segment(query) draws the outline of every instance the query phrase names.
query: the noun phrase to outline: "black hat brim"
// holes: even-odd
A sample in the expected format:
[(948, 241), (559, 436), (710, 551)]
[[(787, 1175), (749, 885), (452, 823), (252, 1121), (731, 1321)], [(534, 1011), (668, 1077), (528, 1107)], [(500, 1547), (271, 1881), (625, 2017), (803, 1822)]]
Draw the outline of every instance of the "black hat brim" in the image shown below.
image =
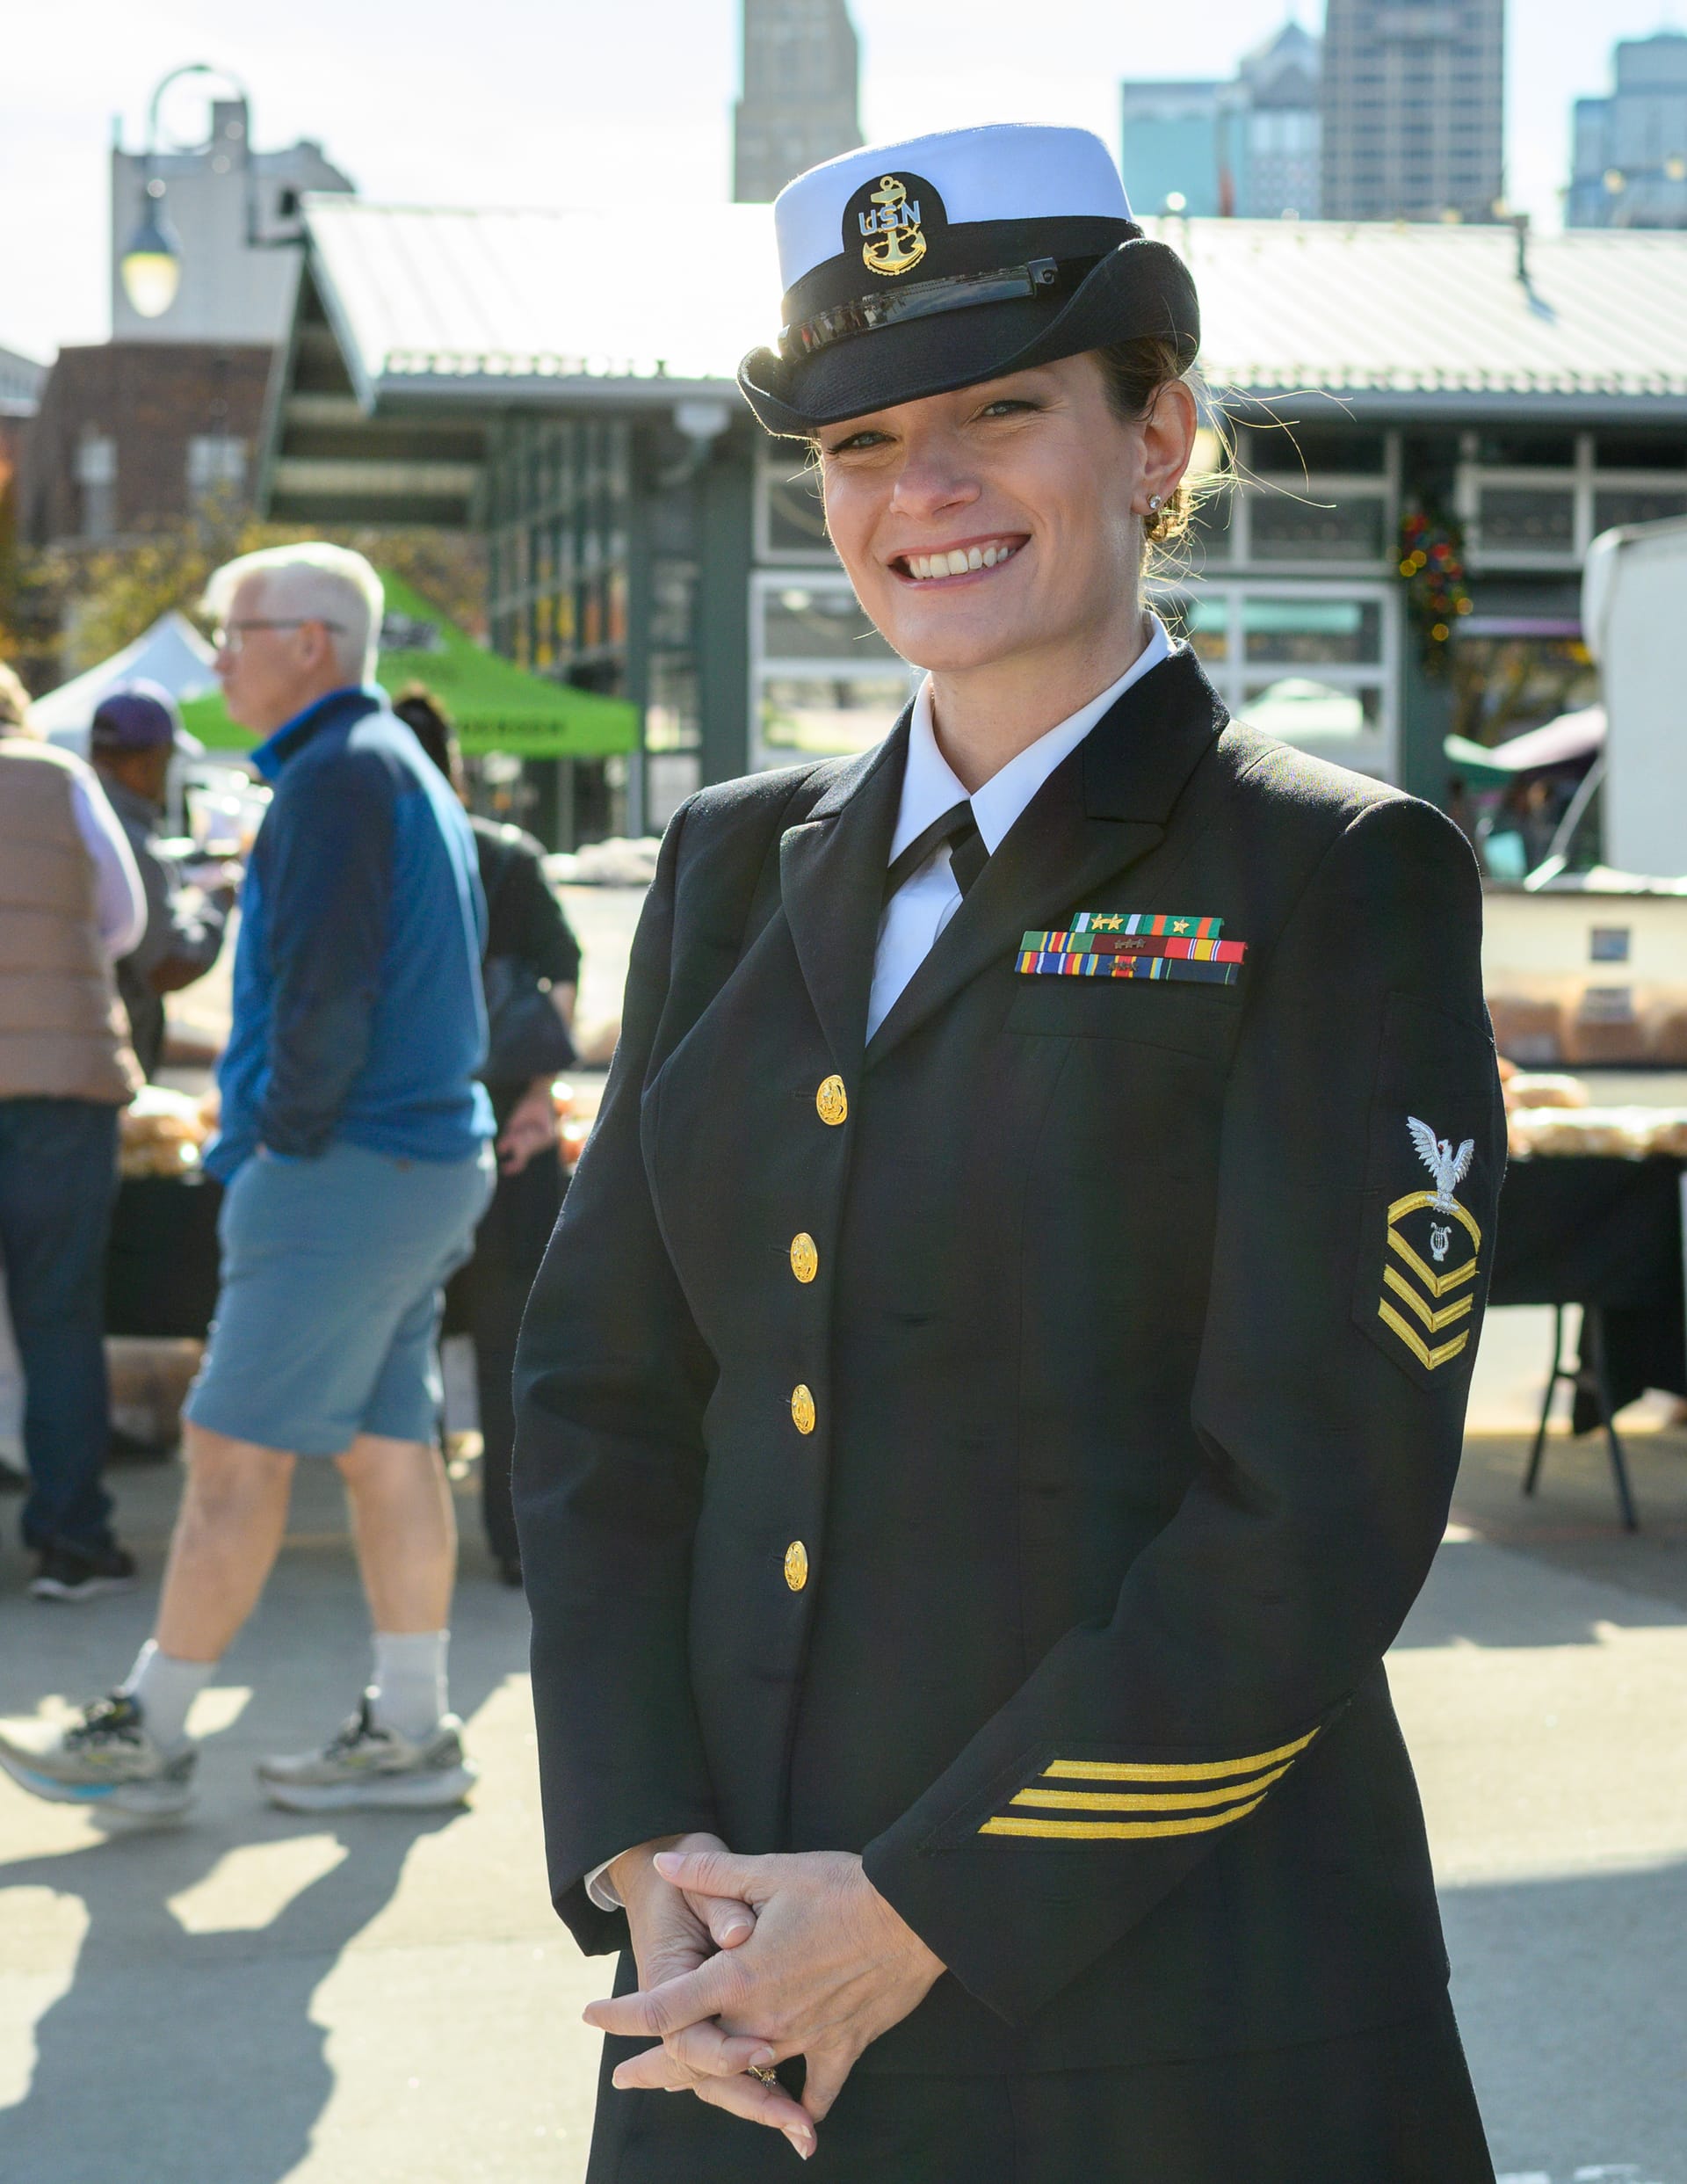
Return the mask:
[(1115, 343), (1143, 337), (1162, 337), (1175, 346), (1182, 370), (1192, 364), (1199, 346), (1199, 308), (1194, 283), (1182, 259), (1166, 243), (1138, 237), (1119, 245), (1099, 261), (1065, 302), (1054, 306), (1028, 297), (916, 318), (839, 340), (793, 364), (765, 346), (749, 352), (739, 367), (738, 382), (759, 423), (775, 435), (795, 437), (890, 406), (939, 395)]

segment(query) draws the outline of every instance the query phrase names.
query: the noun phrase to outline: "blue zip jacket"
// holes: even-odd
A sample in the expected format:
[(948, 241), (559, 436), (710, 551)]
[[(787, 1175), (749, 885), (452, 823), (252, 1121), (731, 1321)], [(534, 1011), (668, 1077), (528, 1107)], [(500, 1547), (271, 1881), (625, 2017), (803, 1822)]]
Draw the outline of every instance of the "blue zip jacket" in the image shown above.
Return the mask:
[(232, 1033), (219, 1070), (221, 1130), (206, 1156), (209, 1172), (225, 1182), (260, 1144), (280, 1157), (312, 1157), (339, 1140), (393, 1157), (445, 1162), (470, 1158), (493, 1128), (489, 1104), (475, 1077), (487, 1049), (480, 967), (486, 922), (473, 833), (449, 787), (376, 689), (350, 688), (330, 693), (284, 726), (252, 755), (276, 790), (255, 843), (242, 897), (242, 923), (234, 972)]

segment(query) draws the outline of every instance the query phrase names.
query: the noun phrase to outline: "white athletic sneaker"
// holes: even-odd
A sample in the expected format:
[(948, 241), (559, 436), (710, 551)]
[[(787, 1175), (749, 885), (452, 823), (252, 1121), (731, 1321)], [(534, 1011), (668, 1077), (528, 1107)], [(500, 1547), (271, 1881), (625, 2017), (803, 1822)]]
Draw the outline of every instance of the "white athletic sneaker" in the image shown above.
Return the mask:
[(0, 1724), (0, 1766), (22, 1789), (44, 1800), (75, 1804), (143, 1820), (169, 1820), (185, 1812), (193, 1801), (197, 1748), (185, 1738), (173, 1750), (159, 1745), (146, 1729), (140, 1704), (127, 1695), (113, 1694), (91, 1703), (68, 1725), (22, 1720)]
[(443, 1806), (462, 1803), (478, 1777), (478, 1769), (464, 1754), (460, 1718), (448, 1715), (419, 1743), (373, 1718), (370, 1694), (366, 1691), (357, 1712), (321, 1751), (267, 1760), (256, 1769), (259, 1784), (271, 1802), (290, 1810), (314, 1811), (358, 1807), (409, 1808)]

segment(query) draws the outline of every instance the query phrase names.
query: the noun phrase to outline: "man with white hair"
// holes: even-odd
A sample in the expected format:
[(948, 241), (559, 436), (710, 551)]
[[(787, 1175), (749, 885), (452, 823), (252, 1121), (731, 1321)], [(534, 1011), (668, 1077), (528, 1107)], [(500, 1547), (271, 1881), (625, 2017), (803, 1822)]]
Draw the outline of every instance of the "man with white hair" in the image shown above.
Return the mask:
[(374, 1633), (374, 1675), (357, 1712), (321, 1750), (263, 1763), (259, 1783), (272, 1801), (294, 1810), (457, 1803), (475, 1778), (446, 1701), (447, 1622), (457, 1550), (452, 1503), (436, 1441), (440, 1284), (467, 1255), (491, 1186), (489, 1105), (475, 1079), (486, 1043), (479, 970), (485, 919), (472, 834), (448, 787), (372, 682), (383, 599), (379, 577), (360, 555), (315, 542), (246, 555), (213, 577), (206, 605), (219, 621), (217, 669), (231, 717), (264, 738), (253, 757), (275, 793), (251, 853), (235, 969), (233, 1027), (220, 1072), (221, 1125), (206, 1164), (224, 1184), (221, 1288), (207, 1353), (185, 1408), (186, 1484), (153, 1635), (122, 1685), (62, 1728), (32, 1721), (0, 1731), (0, 1765), (33, 1795), (143, 1818), (175, 1817), (192, 1802), (197, 1750), (185, 1733), (188, 1710), (259, 1597), (282, 1540), (296, 1462), (334, 1459), (344, 1477)]

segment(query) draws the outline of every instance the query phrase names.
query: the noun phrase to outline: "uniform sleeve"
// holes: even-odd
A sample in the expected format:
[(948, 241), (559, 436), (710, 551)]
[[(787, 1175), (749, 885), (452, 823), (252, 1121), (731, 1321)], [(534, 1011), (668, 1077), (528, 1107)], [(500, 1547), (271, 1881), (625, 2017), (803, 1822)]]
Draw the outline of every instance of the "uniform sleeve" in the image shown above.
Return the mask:
[(641, 1105), (658, 1023), (668, 992), (676, 864), (684, 808), (670, 828), (632, 951), (621, 1034), (601, 1108), (527, 1308), (516, 1367), (518, 1421), (513, 1494), (532, 1624), (532, 1672), (551, 1889), (557, 1908), (589, 1953), (621, 1946), (626, 1921), (589, 1900), (585, 1876), (626, 1848), (657, 1836), (716, 1827), (715, 1805), (691, 1693), (687, 1623), (691, 1560), (704, 1479), (703, 1411), (716, 1376), (713, 1360), (693, 1324), (656, 1222), (640, 1143)]
[(1012, 2023), (1023, 2023), (1140, 1920), (1216, 1846), (1252, 1825), (1292, 1770), (1318, 1765), (1320, 1736), (1382, 1658), (1423, 1580), (1445, 1526), (1488, 1274), (1506, 1138), (1480, 975), (1481, 887), (1463, 838), (1430, 807), (1394, 798), (1362, 810), (1327, 851), (1260, 972), (1227, 1088), (1212, 1273), (1191, 1407), (1205, 1462), (1172, 1520), (1126, 1572), (1111, 1622), (1069, 1631), (915, 1807), (866, 1848), (868, 1876), (970, 1992)]

